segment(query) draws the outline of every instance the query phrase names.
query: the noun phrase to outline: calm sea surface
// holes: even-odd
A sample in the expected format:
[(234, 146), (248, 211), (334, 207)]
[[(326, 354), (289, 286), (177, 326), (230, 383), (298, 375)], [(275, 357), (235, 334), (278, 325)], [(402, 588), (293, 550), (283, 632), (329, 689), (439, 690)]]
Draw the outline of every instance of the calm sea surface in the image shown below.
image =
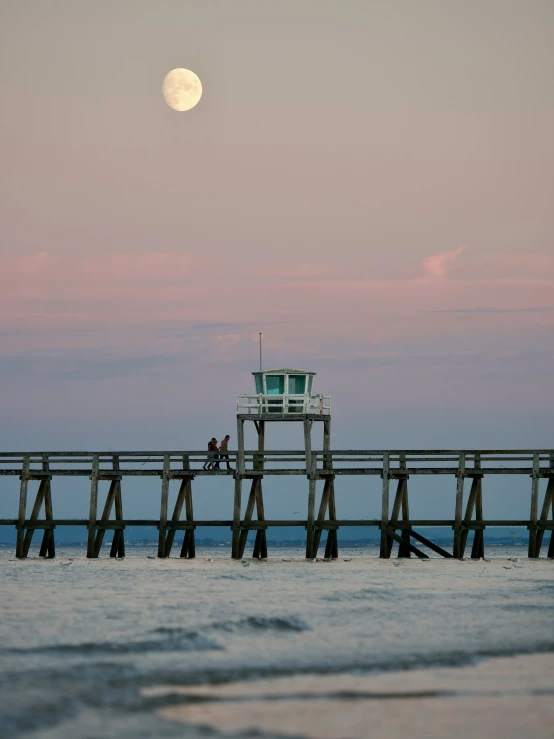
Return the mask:
[(126, 560), (87, 560), (82, 549), (59, 548), (56, 560), (14, 560), (13, 548), (0, 548), (0, 735), (46, 737), (109, 737), (206, 736), (206, 730), (162, 718), (163, 711), (178, 700), (174, 693), (155, 690), (160, 686), (193, 686), (256, 681), (264, 677), (289, 676), (298, 689), (298, 676), (329, 675), (363, 675), (428, 667), (462, 666), (487, 657), (554, 651), (554, 563), (548, 560), (528, 561), (523, 547), (488, 550), (488, 561), (421, 560), (378, 560), (376, 549), (341, 550), (339, 561), (305, 561), (299, 550), (272, 549), (269, 561), (231, 562), (226, 549), (198, 549), (196, 560), (156, 560), (154, 547), (128, 548)]

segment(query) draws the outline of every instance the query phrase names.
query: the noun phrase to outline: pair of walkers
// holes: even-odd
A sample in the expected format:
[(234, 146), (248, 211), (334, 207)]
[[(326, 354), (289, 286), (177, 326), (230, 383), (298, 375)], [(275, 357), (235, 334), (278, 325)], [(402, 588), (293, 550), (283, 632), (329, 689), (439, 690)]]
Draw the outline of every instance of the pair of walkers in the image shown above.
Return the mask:
[(214, 436), (208, 443), (208, 452), (207, 459), (203, 467), (204, 470), (220, 470), (220, 462), (225, 460), (227, 465), (227, 470), (231, 469), (229, 460), (228, 445), (231, 436), (227, 434), (218, 447), (218, 443)]

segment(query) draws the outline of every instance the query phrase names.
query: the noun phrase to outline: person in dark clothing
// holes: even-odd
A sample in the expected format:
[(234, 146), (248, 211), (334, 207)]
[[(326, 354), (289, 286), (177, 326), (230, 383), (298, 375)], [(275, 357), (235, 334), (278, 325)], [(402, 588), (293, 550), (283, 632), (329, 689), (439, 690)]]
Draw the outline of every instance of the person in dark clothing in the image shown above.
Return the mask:
[(219, 461), (226, 460), (227, 470), (231, 470), (229, 459), (228, 450), (228, 443), (230, 439), (230, 435), (226, 435), (222, 441), (219, 448), (219, 452), (218, 458), (219, 460), (217, 464), (219, 470)]
[(203, 467), (204, 470), (214, 470), (214, 461), (216, 458), (217, 445), (217, 441), (213, 436), (208, 445), (208, 452), (207, 459)]
[(212, 437), (212, 440), (213, 460), (212, 468), (211, 466), (212, 471), (219, 470), (219, 463), (218, 461), (219, 457), (217, 451), (218, 453), (218, 443), (216, 439)]
[(219, 458), (217, 440), (213, 439), (212, 438), (213, 448), (213, 454), (214, 462), (212, 466), (212, 470), (215, 471), (220, 469), (219, 466)]

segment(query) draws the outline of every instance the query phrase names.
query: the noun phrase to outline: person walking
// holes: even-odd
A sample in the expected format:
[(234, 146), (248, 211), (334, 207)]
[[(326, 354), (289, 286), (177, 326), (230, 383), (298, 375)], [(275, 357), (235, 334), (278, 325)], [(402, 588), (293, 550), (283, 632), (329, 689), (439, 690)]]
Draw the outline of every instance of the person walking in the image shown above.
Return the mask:
[(228, 444), (230, 439), (230, 435), (226, 435), (221, 442), (219, 449), (219, 453), (218, 458), (219, 460), (217, 464), (219, 470), (219, 462), (226, 460), (227, 470), (231, 470), (229, 459), (228, 448)]
[(219, 469), (219, 463), (218, 444), (217, 440), (214, 438), (212, 438), (213, 450), (213, 457), (214, 461), (212, 467), (212, 471), (220, 470)]
[(219, 460), (218, 451), (218, 443), (214, 436), (212, 438), (212, 454), (213, 462), (211, 467), (212, 471), (219, 470), (219, 465), (218, 458)]
[(216, 457), (215, 453), (217, 449), (217, 441), (213, 436), (208, 445), (208, 453), (206, 461), (203, 466), (203, 470), (213, 470), (214, 466), (214, 460)]

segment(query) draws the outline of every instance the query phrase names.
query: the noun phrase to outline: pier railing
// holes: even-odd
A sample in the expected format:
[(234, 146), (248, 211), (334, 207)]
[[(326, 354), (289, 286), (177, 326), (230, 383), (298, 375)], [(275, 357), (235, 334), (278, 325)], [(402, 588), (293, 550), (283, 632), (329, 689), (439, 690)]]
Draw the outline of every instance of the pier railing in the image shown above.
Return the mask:
[[(336, 475), (382, 475), (386, 462), (392, 476), (396, 467), (409, 475), (457, 475), (461, 457), (465, 459), (465, 476), (471, 477), (472, 473), (532, 475), (534, 462), (538, 463), (538, 476), (549, 478), (552, 474), (553, 450), (408, 450), (398, 451), (374, 450), (312, 450), (308, 456), (304, 450), (246, 450), (242, 453), (244, 473), (257, 472), (266, 475), (305, 475), (309, 469), (325, 474), (326, 470)], [(20, 476), (26, 467), (37, 479), (43, 476), (90, 476), (94, 461), (98, 461), (99, 473), (112, 474), (114, 461), (118, 463), (120, 476), (160, 476), (167, 461), (169, 473), (179, 476), (184, 470), (197, 476), (213, 475), (214, 471), (202, 469), (207, 461), (216, 462), (221, 460), (209, 460), (207, 451), (109, 451), (100, 452), (0, 452), (0, 476)], [(239, 452), (230, 450), (223, 453), (235, 464)], [(261, 470), (256, 467), (262, 457), (264, 465)], [(226, 469), (214, 473), (227, 474)]]
[[(526, 526), (529, 531), (529, 557), (539, 557), (545, 532), (554, 530), (554, 450), (290, 450), (257, 450), (224, 452), (228, 457), (208, 459), (206, 451), (0, 452), (0, 496), (3, 477), (19, 477), (20, 491), (17, 517), (0, 519), (0, 525), (13, 526), (17, 531), (16, 555), (22, 558), (27, 556), (36, 529), (44, 532), (39, 555), (55, 556), (54, 529), (58, 526), (84, 525), (88, 531), (87, 557), (99, 556), (105, 531), (114, 530), (111, 556), (122, 556), (124, 552), (124, 530), (126, 526), (156, 526), (159, 532), (158, 556), (169, 556), (176, 531), (185, 531), (181, 556), (192, 557), (195, 551), (194, 530), (203, 526), (228, 526), (233, 532), (233, 556), (242, 558), (249, 530), (256, 531), (255, 556), (267, 556), (265, 533), (268, 527), (301, 526), (307, 530), (307, 557), (316, 557), (322, 532), (328, 532), (326, 556), (337, 557), (337, 529), (351, 526), (378, 527), (381, 535), (381, 557), (390, 557), (394, 542), (399, 545), (399, 556), (427, 556), (413, 545), (411, 538), (444, 556), (463, 558), (469, 533), (473, 532), (472, 557), (484, 555), (483, 531), (489, 526)], [(287, 475), (308, 477), (307, 518), (299, 520), (265, 520), (261, 487), (262, 477)], [(379, 518), (342, 520), (337, 517), (334, 482), (340, 476), (377, 477), (381, 478), (381, 509)], [(454, 500), (453, 517), (448, 519), (410, 519), (408, 500), (408, 480), (413, 476), (444, 476), (454, 478), (450, 493)], [(522, 495), (529, 501), (529, 517), (522, 520), (484, 519), (482, 479), (492, 475), (517, 475), (529, 481), (522, 483)], [(234, 480), (235, 497), (232, 517), (222, 520), (196, 520), (193, 515), (192, 482), (196, 477), (229, 477)], [(160, 479), (160, 518), (152, 520), (125, 519), (123, 513), (122, 479), (133, 477), (152, 477)], [(77, 519), (54, 518), (52, 490), (54, 477), (89, 477), (90, 493), (88, 517)], [(452, 554), (423, 537), (414, 527), (450, 526), (455, 534)], [(169, 486), (172, 480), (179, 481), (180, 487), (172, 517), (168, 511)], [(103, 514), (98, 518), (98, 494), (101, 483), (109, 483)], [(244, 480), (251, 481), (250, 495), (244, 512), (241, 497), (241, 485)], [(323, 483), (319, 512), (315, 512), (316, 484)], [(28, 497), (37, 482), (36, 496), (29, 516)], [(554, 558), (554, 539), (552, 535), (547, 556)], [(253, 520), (254, 509), (259, 517)]]

